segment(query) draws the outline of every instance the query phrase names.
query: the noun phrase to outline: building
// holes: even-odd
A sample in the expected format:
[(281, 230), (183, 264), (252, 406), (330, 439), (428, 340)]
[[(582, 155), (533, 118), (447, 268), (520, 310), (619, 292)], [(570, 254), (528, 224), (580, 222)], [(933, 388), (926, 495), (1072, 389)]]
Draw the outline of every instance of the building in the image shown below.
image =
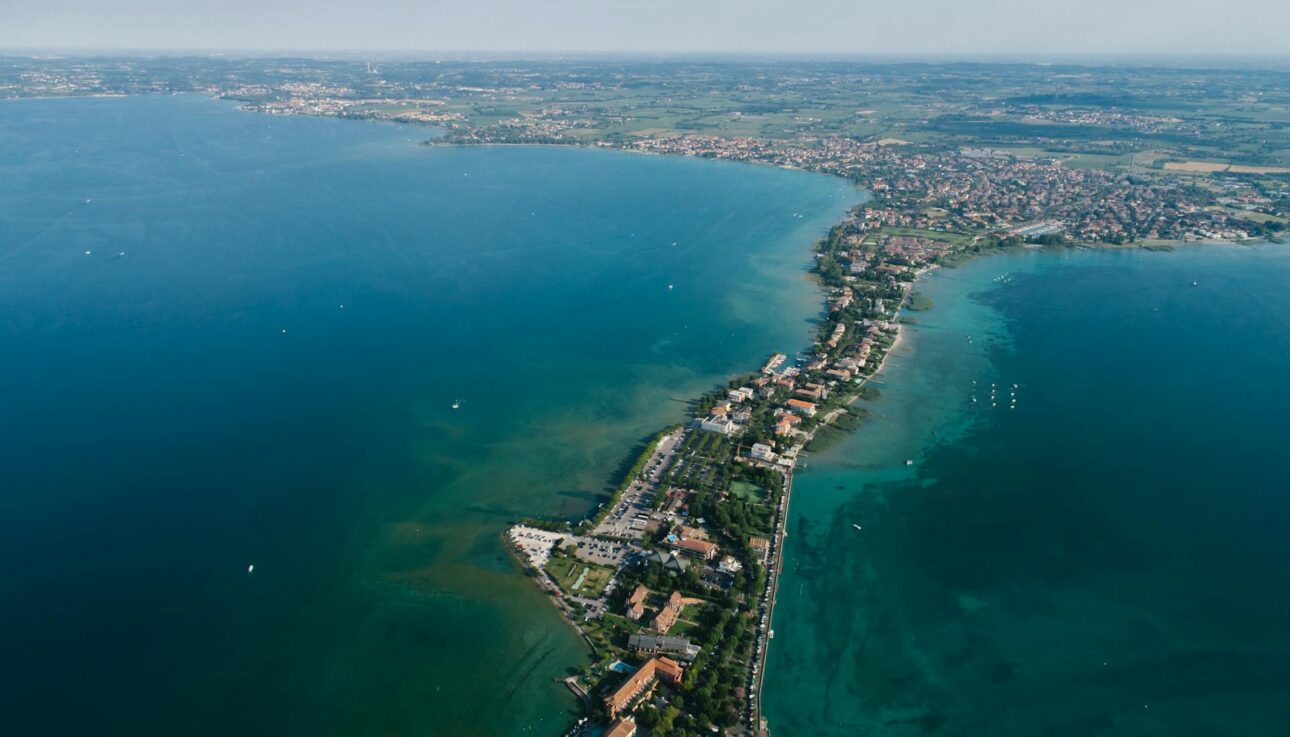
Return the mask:
[(735, 558), (727, 553), (718, 564), (718, 570), (724, 573), (734, 574), (742, 569), (742, 564)]
[(764, 567), (768, 559), (770, 548), (770, 541), (762, 537), (750, 537), (749, 541), (749, 545), (753, 553)]
[(603, 737), (634, 737), (637, 733), (637, 728), (634, 719), (628, 717), (615, 721), (604, 734)]
[(714, 543), (703, 540), (688, 538), (679, 541), (676, 545), (680, 550), (691, 554), (704, 560), (712, 560), (719, 551), (719, 546)]
[(684, 525), (679, 525), (672, 531), (679, 539), (687, 539), (708, 540), (709, 536), (707, 532), (700, 528), (692, 527)]
[(729, 418), (719, 415), (713, 415), (705, 419), (699, 421), (699, 425), (702, 430), (720, 433), (726, 435), (732, 435), (738, 431), (739, 426)]
[(801, 418), (791, 413), (786, 413), (781, 416), (779, 421), (776, 426), (775, 431), (776, 435), (782, 436), (791, 434), (795, 431), (796, 425), (801, 422)]
[(648, 661), (603, 701), (610, 718), (614, 718), (640, 696), (653, 688), (656, 682), (660, 680), (673, 685), (681, 682), (685, 670), (676, 662), (666, 657), (656, 657)]
[(603, 737), (634, 737), (637, 733), (637, 728), (634, 719), (628, 717), (615, 721), (604, 734)]
[(750, 455), (753, 459), (770, 462), (774, 462), (776, 455), (769, 445), (758, 443), (751, 445)]
[(754, 396), (754, 390), (748, 387), (739, 387), (741, 388), (730, 390), (727, 394), (727, 399), (731, 402), (735, 404), (751, 401)]
[(677, 573), (683, 572), (689, 567), (689, 562), (683, 558), (667, 551), (654, 550), (650, 553), (647, 560), (657, 563), (662, 566), (665, 570)]
[(675, 653), (691, 661), (700, 651), (699, 646), (692, 643), (690, 637), (641, 634), (634, 634), (629, 637), (629, 647), (639, 653), (644, 653), (653, 655), (663, 653)]
[(717, 545), (707, 540), (708, 534), (701, 529), (682, 526), (678, 526), (663, 538), (662, 543), (670, 547), (677, 549), (705, 560), (711, 560), (720, 549)]
[(684, 674), (684, 669), (678, 662), (666, 657), (655, 657), (657, 677), (661, 680), (671, 685), (676, 685), (682, 682)]
[(684, 608), (684, 603), (679, 591), (674, 591), (665, 604), (655, 616), (650, 625), (653, 629), (664, 635), (674, 625)]
[(794, 398), (787, 401), (786, 406), (793, 412), (800, 415), (811, 417), (816, 414), (816, 405), (810, 402)]
[(817, 402), (827, 397), (828, 393), (827, 387), (818, 383), (807, 383), (802, 387), (794, 391), (796, 395), (806, 400)]
[(638, 585), (629, 598), (628, 597), (625, 616), (630, 620), (638, 622), (644, 613), (644, 603), (650, 591), (643, 585)]

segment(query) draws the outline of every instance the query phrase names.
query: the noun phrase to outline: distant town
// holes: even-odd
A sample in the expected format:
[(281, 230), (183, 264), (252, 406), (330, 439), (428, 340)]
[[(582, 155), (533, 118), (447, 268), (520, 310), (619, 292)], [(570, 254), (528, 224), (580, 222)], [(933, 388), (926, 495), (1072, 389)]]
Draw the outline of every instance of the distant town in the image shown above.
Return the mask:
[(767, 735), (761, 697), (794, 472), (805, 456), (857, 427), (880, 392), (871, 381), (897, 343), (910, 311), (928, 307), (912, 288), (921, 273), (1001, 248), (1135, 246), (1166, 249), (1185, 243), (1276, 240), (1290, 221), (1290, 101), (1285, 72), (1157, 68), (788, 62), (775, 66), (731, 62), (685, 63), (191, 59), (36, 60), (0, 58), (0, 97), (180, 93), (215, 94), (254, 112), (383, 120), (437, 128), (428, 145), (570, 145), (767, 164), (843, 177), (868, 195), (815, 245), (814, 272), (825, 294), (821, 323), (809, 347), (768, 346), (766, 363), (697, 399), (686, 423), (662, 430), (634, 461), (614, 492), (583, 521), (527, 519), (504, 532), (517, 559), (585, 640), (594, 658), (565, 684), (586, 706), (575, 735)]

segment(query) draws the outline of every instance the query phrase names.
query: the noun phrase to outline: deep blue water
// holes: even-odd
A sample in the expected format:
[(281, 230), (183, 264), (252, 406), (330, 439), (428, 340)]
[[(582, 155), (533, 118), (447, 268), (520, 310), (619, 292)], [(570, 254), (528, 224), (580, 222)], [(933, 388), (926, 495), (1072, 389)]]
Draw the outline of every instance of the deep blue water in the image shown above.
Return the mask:
[(0, 565), (0, 647), (6, 666), (0, 705), (10, 734), (466, 735), (557, 734), (567, 724), (574, 701), (555, 680), (586, 657), (577, 638), (503, 551), (499, 533), (510, 520), (527, 515), (579, 515), (592, 507), (637, 439), (683, 417), (683, 400), (776, 351), (797, 348), (820, 304), (808, 278), (809, 246), (858, 196), (834, 179), (757, 167), (589, 151), (518, 148), (464, 149), (420, 146), (425, 130), (345, 121), (261, 116), (197, 96), (0, 102)]
[(1290, 735), (1290, 453), (1290, 249), (1269, 245), (1186, 247), (1167, 254), (1142, 251), (1023, 253), (984, 258), (931, 276), (923, 288), (937, 306), (923, 313), (884, 374), (885, 396), (869, 405), (875, 419), (800, 475), (794, 497), (781, 605), (777, 610), (765, 701), (777, 734), (938, 736)]

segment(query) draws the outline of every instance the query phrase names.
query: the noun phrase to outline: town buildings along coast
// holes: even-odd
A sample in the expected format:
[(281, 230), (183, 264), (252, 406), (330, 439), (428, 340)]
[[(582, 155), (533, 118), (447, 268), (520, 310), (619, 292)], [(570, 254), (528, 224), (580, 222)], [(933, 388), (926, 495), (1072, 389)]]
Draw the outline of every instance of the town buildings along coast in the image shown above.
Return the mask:
[(736, 377), (698, 399), (689, 423), (661, 431), (638, 458), (615, 494), (590, 517), (578, 524), (532, 521), (509, 528), (506, 537), (559, 609), (591, 646), (595, 660), (567, 682), (612, 734), (632, 734), (636, 728), (686, 724), (693, 730), (725, 729), (727, 734), (766, 734), (769, 728), (761, 714), (760, 695), (767, 650), (774, 635), (771, 625), (794, 470), (807, 451), (856, 426), (866, 413), (858, 400), (876, 397), (877, 390), (868, 384), (898, 340), (900, 313), (919, 274), (968, 250), (954, 242), (889, 233), (852, 216), (816, 245), (816, 271), (827, 296), (825, 315), (811, 349), (797, 354), (772, 353), (761, 370)]

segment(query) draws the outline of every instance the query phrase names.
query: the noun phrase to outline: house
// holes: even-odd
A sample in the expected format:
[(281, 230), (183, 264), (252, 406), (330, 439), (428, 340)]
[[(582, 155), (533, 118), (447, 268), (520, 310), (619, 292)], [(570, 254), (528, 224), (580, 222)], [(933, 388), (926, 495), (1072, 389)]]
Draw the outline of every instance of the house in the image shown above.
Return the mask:
[(718, 568), (721, 572), (733, 574), (741, 570), (743, 565), (735, 558), (732, 555), (726, 554), (718, 564)]
[(779, 421), (776, 426), (775, 433), (781, 436), (790, 434), (795, 431), (795, 426), (801, 422), (801, 418), (793, 414), (786, 413), (781, 416)]
[(769, 462), (773, 462), (776, 456), (771, 446), (760, 443), (754, 443), (750, 450), (750, 455), (753, 459)]
[(615, 721), (604, 734), (603, 737), (634, 737), (637, 733), (637, 727), (635, 721), (630, 716), (616, 721)]
[(683, 512), (688, 513), (688, 502), (692, 494), (682, 489), (669, 489), (664, 499), (661, 509), (664, 513), (674, 515)]
[(768, 559), (770, 548), (770, 542), (766, 538), (760, 537), (750, 537), (749, 541), (749, 545), (753, 553), (764, 567)]
[(643, 585), (638, 585), (627, 601), (626, 616), (629, 620), (635, 621), (639, 621), (644, 613), (644, 603), (649, 593), (648, 588)]
[(754, 396), (754, 390), (748, 387), (742, 387), (728, 391), (727, 398), (730, 402), (736, 404), (751, 401)]
[(668, 600), (656, 615), (651, 623), (650, 627), (662, 634), (666, 634), (679, 617), (684, 607), (683, 599), (678, 591), (674, 591)]
[(790, 399), (786, 402), (786, 406), (793, 412), (800, 415), (811, 417), (816, 414), (816, 405), (812, 403), (797, 399)]
[(675, 653), (691, 661), (700, 651), (699, 646), (692, 643), (690, 637), (641, 634), (634, 634), (629, 637), (629, 647), (639, 653), (657, 654), (662, 653)]
[(661, 680), (674, 685), (681, 682), (685, 671), (677, 662), (665, 657), (655, 657), (642, 666), (611, 694), (603, 699), (606, 709), (611, 719), (616, 717), (640, 696), (653, 688), (657, 681)]

